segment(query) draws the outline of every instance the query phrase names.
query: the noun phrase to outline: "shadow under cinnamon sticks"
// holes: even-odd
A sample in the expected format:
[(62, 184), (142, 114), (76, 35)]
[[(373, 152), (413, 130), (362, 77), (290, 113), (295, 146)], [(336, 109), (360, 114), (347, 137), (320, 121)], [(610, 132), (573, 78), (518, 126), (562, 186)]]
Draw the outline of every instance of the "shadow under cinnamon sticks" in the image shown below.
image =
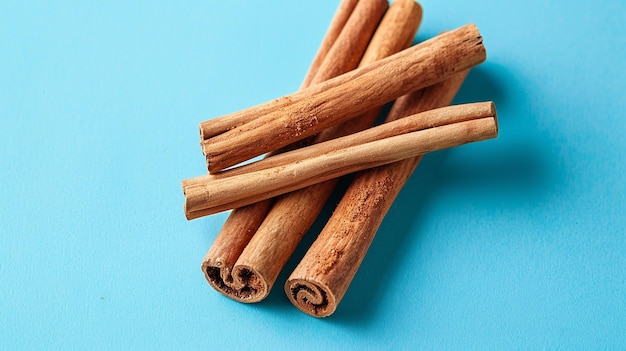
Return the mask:
[[(549, 171), (559, 162), (556, 158), (527, 140), (508, 138), (475, 147), (468, 153), (453, 148), (426, 155), (395, 200), (380, 226), (362, 263), (339, 307), (332, 316), (332, 322), (355, 327), (368, 326), (384, 308), (379, 302), (395, 292), (390, 286), (407, 281), (406, 270), (400, 269), (410, 255), (419, 254), (409, 260), (428, 265), (428, 257), (420, 257), (419, 252), (427, 251), (432, 235), (424, 230), (432, 220), (432, 207), (434, 203), (439, 203), (442, 195), (453, 193), (457, 199), (471, 199), (472, 206), (495, 206), (505, 211), (516, 209), (529, 203), (539, 204), (555, 193), (554, 184), (558, 183), (558, 175)], [(509, 70), (497, 64), (487, 62), (471, 70), (454, 100), (455, 104), (492, 99), (498, 107), (498, 113), (507, 116), (514, 110), (527, 117), (520, 120), (504, 118), (499, 120), (502, 131), (520, 127), (526, 131), (525, 135), (537, 135), (537, 125), (532, 111), (523, 110), (524, 106), (510, 104), (510, 96), (526, 96), (524, 91), (503, 83), (507, 79), (515, 79)], [(411, 309), (418, 312), (427, 307), (421, 297), (432, 293), (432, 287), (426, 284), (423, 269), (414, 270), (411, 279)], [(450, 237), (439, 240), (452, 241), (457, 239), (445, 230), (436, 234)], [(459, 209), (448, 206), (451, 213), (456, 213)], [(323, 225), (315, 230), (315, 235), (323, 230)], [(286, 281), (288, 276), (281, 274), (280, 280)], [(295, 267), (298, 262), (290, 262), (290, 266)], [(307, 242), (306, 249), (313, 243)], [(304, 256), (304, 249), (298, 255)]]
[[(251, 292), (251, 290), (259, 290), (257, 289), (265, 290), (270, 288), (270, 286), (264, 286), (254, 279), (259, 278), (263, 280), (268, 277), (262, 275), (258, 275), (255, 277), (251, 275), (253, 264), (248, 265), (246, 264), (241, 264), (242, 270), (238, 273), (242, 279), (240, 280), (239, 285), (241, 285), (241, 288), (246, 294)], [(302, 211), (298, 212), (297, 209), (292, 209), (295, 211), (290, 212), (288, 208), (286, 212), (283, 217), (279, 216), (275, 218), (274, 225), (281, 225), (285, 223), (285, 220), (290, 221), (294, 221), (294, 218), (292, 216), (293, 213), (301, 213)], [(269, 248), (265, 245), (264, 247), (260, 247), (262, 251), (260, 256), (264, 256), (267, 259), (271, 259), (272, 255), (276, 255), (278, 250), (276, 246), (272, 247), (274, 248), (268, 247), (272, 250), (263, 252), (264, 250)], [(226, 275), (220, 274), (219, 279), (228, 278), (232, 279), (232, 275)], [(222, 273), (228, 270), (224, 268), (226, 268), (223, 264), (217, 268), (222, 269)], [(254, 247), (252, 240), (246, 248), (250, 247)], [(276, 280), (269, 277), (271, 281)], [(217, 280), (218, 276), (214, 274), (214, 275)], [(374, 164), (368, 164), (368, 166), (372, 166)], [(481, 45), (481, 42), (478, 42), (478, 45)], [(245, 302), (253, 302), (249, 300)], [(207, 274), (209, 273), (207, 270)], [(240, 283), (244, 283), (243, 285)]]
[[(353, 172), (354, 170), (367, 168), (413, 156), (445, 147), (457, 146), (468, 142), (488, 139), (497, 136), (497, 127), (493, 103), (476, 103), (433, 110), (367, 130), (363, 132), (274, 157), (302, 160), (258, 171), (228, 176), (189, 186), (186, 195), (191, 198), (198, 197), (199, 202), (191, 201), (190, 205), (204, 206), (211, 194), (202, 192), (213, 183), (213, 189), (218, 189), (229, 197), (234, 196), (240, 186), (248, 192), (254, 184), (261, 186), (261, 194), (268, 194), (267, 185), (277, 184), (281, 192), (292, 191), (291, 185), (301, 188), (310, 184)], [(271, 260), (276, 257), (275, 245), (268, 245), (264, 240), (258, 245), (248, 244), (244, 250), (250, 250), (250, 247), (261, 250), (261, 254), (240, 256), (231, 274), (237, 274), (240, 281), (239, 289), (250, 296), (262, 291), (268, 293), (270, 286), (265, 281), (273, 282), (276, 277), (266, 280), (267, 276), (258, 273), (261, 263), (249, 264), (242, 264), (242, 257), (253, 257), (274, 267), (273, 273), (277, 275), (283, 263)], [(381, 129), (401, 134), (405, 129), (395, 127), (399, 125), (412, 126), (415, 121), (431, 127), (425, 130), (398, 135), (367, 143), (361, 143), (362, 135), (381, 135)], [(293, 221), (293, 213), (307, 213), (308, 208), (292, 208), (293, 211), (281, 211), (282, 217), (276, 216), (275, 227), (282, 227), (286, 221)], [(327, 153), (322, 158), (314, 156), (310, 158), (294, 157), (290, 153), (307, 154), (318, 149), (334, 150)], [(348, 140), (358, 145), (342, 149), (332, 146), (348, 142)], [(253, 202), (257, 201), (256, 195), (250, 197), (244, 192), (244, 200)], [(293, 206), (311, 206), (308, 202), (293, 202)], [(437, 125), (450, 119), (455, 120), (452, 124)], [(218, 270), (210, 269), (205, 274), (216, 274)], [(350, 275), (346, 269), (341, 269), (341, 275)], [(284, 243), (290, 245), (297, 244), (297, 240)], [(267, 175), (275, 175), (275, 183)], [(365, 201), (350, 201), (360, 205)], [(307, 302), (315, 301), (310, 297), (306, 297)], [(190, 212), (188, 216), (194, 216), (198, 213)], [(289, 171), (292, 165), (296, 171)], [(282, 177), (283, 171), (288, 177)], [(284, 188), (285, 183), (292, 184)], [(341, 247), (332, 243), (332, 247)], [(209, 276), (215, 280), (219, 277)], [(375, 206), (382, 205), (377, 201)], [(359, 150), (354, 153), (350, 150)], [(193, 192), (200, 191), (199, 195)]]
[[(293, 304), (304, 312), (316, 317), (326, 317), (334, 312), (346, 291), (354, 275), (358, 269), (381, 222), (403, 185), (419, 162), (422, 157), (418, 157), (359, 173), (348, 188), (337, 208), (318, 237), (285, 284), (285, 292)], [(427, 110), (435, 106), (449, 104), (458, 90), (466, 73), (455, 76), (455, 78), (419, 92), (408, 95), (397, 101), (387, 119), (400, 118), (411, 110)]]

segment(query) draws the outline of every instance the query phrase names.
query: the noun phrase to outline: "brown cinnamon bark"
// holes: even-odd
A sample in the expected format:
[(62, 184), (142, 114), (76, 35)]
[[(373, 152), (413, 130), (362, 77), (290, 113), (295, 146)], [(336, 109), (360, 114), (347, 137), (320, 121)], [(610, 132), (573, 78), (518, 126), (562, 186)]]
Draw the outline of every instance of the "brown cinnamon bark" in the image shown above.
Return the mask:
[[(285, 291), (291, 302), (303, 312), (316, 317), (325, 317), (331, 315), (339, 304), (362, 261), (382, 220), (404, 184), (422, 158), (421, 156), (358, 173), (341, 200), (332, 216), (314, 243), (285, 283)], [(386, 120), (391, 121), (413, 113), (447, 105), (451, 102), (466, 76), (466, 71), (448, 80), (431, 87), (397, 99)]]
[(355, 117), (371, 109), (382, 105), (402, 95), (446, 79), (455, 73), (467, 69), (484, 61), (486, 54), (479, 31), (474, 25), (467, 25), (458, 29), (444, 33), (430, 40), (379, 61), (380, 65), (369, 65), (346, 74), (352, 78), (345, 83), (321, 92), (312, 94), (306, 89), (301, 92), (282, 98), (291, 102), (275, 111), (259, 117), (252, 121), (202, 142), (203, 151), (207, 157), (209, 172), (217, 172), (251, 158), (277, 149), (320, 132), (322, 130)]
[[(495, 108), (492, 102), (479, 102), (445, 107), (433, 109), (402, 118), (394, 121), (390, 121), (382, 125), (345, 136), (332, 139), (312, 146), (304, 147), (270, 157), (263, 160), (227, 170), (216, 174), (209, 174), (185, 180), (182, 183), (184, 190), (197, 185), (201, 186), (215, 180), (286, 165), (290, 163), (296, 163), (302, 160), (315, 158), (323, 154), (361, 144), (416, 131), (477, 119), (495, 116)], [(398, 100), (399, 104), (405, 100)]]
[(342, 31), (351, 15), (359, 0), (342, 0), (339, 5), (323, 39), (307, 73), (301, 85), (301, 90), (311, 85), (312, 81), (317, 74), (319, 68), (330, 50)]
[[(317, 86), (320, 83), (352, 70), (356, 68), (368, 43), (388, 5), (387, 0), (344, 0), (337, 12), (337, 20), (333, 19), (328, 32), (330, 36), (325, 37), (315, 58), (301, 86), (300, 90), (315, 86), (314, 90), (322, 90), (327, 88), (323, 86)], [(267, 114), (288, 100), (278, 99), (268, 103), (259, 105), (254, 107), (254, 113), (247, 114), (239, 112), (216, 118), (200, 123), (200, 131), (201, 141), (205, 140), (253, 120), (260, 115)], [(337, 32), (337, 28), (343, 21), (343, 27)], [(326, 47), (332, 41), (332, 45)]]
[[(247, 273), (244, 267), (235, 268), (235, 263), (265, 217), (274, 200), (270, 199), (234, 209), (203, 260), (201, 267), (209, 284), (217, 290), (227, 296), (236, 300), (246, 302), (256, 298), (260, 294), (265, 295), (269, 290), (263, 281)], [(337, 75), (354, 69), (366, 49), (368, 43), (387, 7), (387, 2), (383, 0), (362, 0), (357, 4), (353, 1), (344, 0), (340, 6), (334, 18), (341, 18), (332, 22), (327, 35), (323, 42), (319, 52), (326, 50), (324, 63), (318, 63), (320, 54), (316, 58), (303, 83), (303, 87), (321, 82)], [(233, 127), (232, 120), (224, 124), (205, 124), (216, 128), (212, 130), (200, 128), (207, 134), (222, 132)], [(325, 49), (331, 37), (337, 34), (331, 49)], [(337, 30), (338, 23), (344, 21), (345, 25), (341, 30)], [(344, 18), (351, 7), (349, 19)]]
[[(403, 129), (394, 127), (389, 129), (397, 134), (365, 143), (363, 135), (368, 133), (358, 133), (345, 137), (352, 139), (356, 145), (340, 148), (333, 147), (336, 143), (332, 140), (326, 143), (331, 145), (318, 144), (309, 148), (304, 152), (313, 155), (309, 158), (287, 157), (296, 161), (260, 170), (232, 175), (217, 176), (199, 184), (190, 186), (184, 189), (186, 200), (185, 205), (186, 215), (190, 218), (200, 211), (213, 213), (253, 203), (300, 189), (348, 174), (394, 162), (434, 151), (492, 138), (497, 135), (494, 104), (486, 103), (493, 112), (492, 116), (465, 119), (462, 121), (409, 132)], [(378, 131), (383, 127), (374, 127), (369, 134), (377, 136), (385, 134)], [(292, 216), (296, 215), (291, 207), (287, 212)], [(407, 118), (419, 118), (419, 114)], [(252, 241), (260, 234), (258, 230)], [(299, 149), (291, 152), (298, 154)], [(320, 150), (331, 150), (326, 152)]]

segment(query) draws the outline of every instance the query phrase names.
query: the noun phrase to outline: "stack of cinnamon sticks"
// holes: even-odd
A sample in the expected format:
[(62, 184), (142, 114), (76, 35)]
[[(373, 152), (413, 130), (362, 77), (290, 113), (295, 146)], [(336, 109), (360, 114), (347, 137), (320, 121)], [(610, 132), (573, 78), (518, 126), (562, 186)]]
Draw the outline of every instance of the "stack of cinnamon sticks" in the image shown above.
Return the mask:
[[(209, 174), (182, 181), (186, 218), (193, 219), (227, 210), (233, 210), (202, 262), (202, 269), (210, 285), (228, 297), (246, 303), (259, 302), (268, 295), (283, 267), (328, 200), (342, 175), (357, 173), (328, 222), (285, 284), (284, 289), (291, 302), (305, 313), (318, 317), (328, 316), (334, 312), (360, 265), (379, 226), (395, 198), (425, 153), (497, 137), (498, 129), (495, 108), (491, 102), (449, 106), (470, 68), (484, 62), (486, 54), (481, 35), (474, 25), (467, 25), (411, 46), (422, 18), (422, 8), (414, 0), (394, 0), (390, 6), (386, 0), (342, 0), (325, 37), (298, 92), (237, 112), (200, 123), (201, 144)], [(384, 104), (392, 104), (383, 125), (373, 126)], [(243, 161), (265, 154), (264, 159), (239, 166)]]

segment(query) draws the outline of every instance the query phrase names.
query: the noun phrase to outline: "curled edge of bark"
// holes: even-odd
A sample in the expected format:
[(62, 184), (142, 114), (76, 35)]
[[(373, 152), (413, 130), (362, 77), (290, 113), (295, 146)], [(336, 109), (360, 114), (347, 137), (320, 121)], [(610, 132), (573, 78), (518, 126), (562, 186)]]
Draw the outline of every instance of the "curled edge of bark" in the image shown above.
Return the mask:
[(247, 266), (237, 265), (231, 268), (225, 267), (218, 262), (205, 261), (202, 265), (202, 270), (207, 280), (212, 287), (224, 295), (234, 300), (244, 303), (254, 303), (262, 301), (269, 294), (269, 287), (265, 279), (253, 269)]
[(293, 305), (305, 313), (314, 317), (327, 317), (334, 313), (337, 306), (335, 297), (328, 287), (321, 283), (299, 278), (288, 280), (285, 285), (285, 290), (289, 299)]

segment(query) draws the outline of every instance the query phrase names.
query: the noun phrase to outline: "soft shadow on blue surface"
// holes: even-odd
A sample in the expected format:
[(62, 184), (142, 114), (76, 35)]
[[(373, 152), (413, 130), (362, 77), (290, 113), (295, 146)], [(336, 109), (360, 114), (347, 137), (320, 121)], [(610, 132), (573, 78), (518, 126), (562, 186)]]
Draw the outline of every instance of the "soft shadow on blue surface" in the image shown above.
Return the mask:
[[(445, 150), (427, 155), (405, 186), (387, 215), (363, 263), (335, 314), (326, 320), (332, 323), (366, 324), (376, 316), (378, 303), (387, 292), (386, 285), (400, 273), (394, 262), (412, 251), (411, 247), (419, 244), (419, 237), (408, 237), (413, 233), (420, 231), (419, 223), (423, 220), (430, 202), (447, 188), (452, 188), (462, 196), (472, 197), (477, 201), (491, 202), (491, 206), (499, 206), (513, 208), (524, 203), (540, 201), (546, 192), (550, 192), (556, 173), (548, 163), (559, 163), (548, 159), (545, 153), (533, 144), (499, 138), (489, 147), (485, 147), (466, 159), (452, 159), (456, 150)], [(519, 110), (525, 107), (511, 104), (509, 94), (516, 94), (515, 101), (519, 101), (523, 92), (515, 91), (505, 87), (505, 82), (512, 79), (509, 72), (496, 64), (483, 64), (470, 72), (453, 104), (487, 101), (494, 101), (499, 115), (500, 132), (509, 129), (531, 134), (536, 126), (536, 118), (528, 111)], [(295, 307), (290, 304), (283, 290), (283, 284), (322, 229), (349, 183), (349, 179), (344, 179), (329, 201), (324, 210), (302, 241), (279, 276), (269, 296), (256, 307), (274, 313), (287, 313)]]
[[(335, 314), (329, 321), (358, 325), (367, 324), (378, 314), (378, 304), (388, 292), (386, 287), (393, 279), (403, 279), (401, 269), (396, 263), (410, 252), (416, 252), (415, 247), (420, 245), (420, 223), (427, 218), (429, 204), (447, 188), (452, 188), (458, 197), (468, 196), (473, 201), (488, 203), (489, 207), (514, 208), (525, 203), (541, 202), (546, 193), (552, 192), (560, 171), (554, 168), (559, 163), (537, 145), (523, 143), (510, 137), (511, 140), (496, 140), (482, 146), (479, 153), (469, 153), (468, 158), (462, 159), (453, 156), (459, 152), (454, 149), (437, 152), (427, 155), (405, 186), (387, 215), (360, 269)], [(511, 105), (511, 100), (519, 101), (521, 92), (506, 88), (504, 82), (511, 80), (510, 73), (497, 65), (485, 64), (472, 70), (465, 82), (454, 103), (494, 101), (499, 114), (500, 136), (508, 129), (533, 133), (537, 122), (534, 116), (522, 106)], [(410, 282), (417, 285), (413, 289), (427, 289), (418, 282)], [(517, 94), (515, 99), (510, 98), (509, 94)], [(412, 298), (407, 295), (407, 302)]]

